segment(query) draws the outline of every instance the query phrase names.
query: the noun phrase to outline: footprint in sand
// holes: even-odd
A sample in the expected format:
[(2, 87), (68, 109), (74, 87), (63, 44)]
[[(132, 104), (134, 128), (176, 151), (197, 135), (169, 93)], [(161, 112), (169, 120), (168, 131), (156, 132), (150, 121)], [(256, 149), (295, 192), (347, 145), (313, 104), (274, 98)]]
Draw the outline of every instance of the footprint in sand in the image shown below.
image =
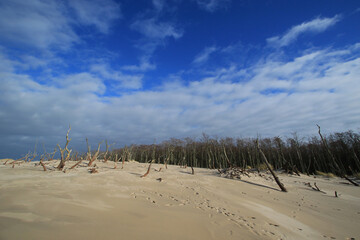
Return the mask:
[(279, 225), (278, 224), (268, 223), (268, 224), (272, 226), (279, 227)]

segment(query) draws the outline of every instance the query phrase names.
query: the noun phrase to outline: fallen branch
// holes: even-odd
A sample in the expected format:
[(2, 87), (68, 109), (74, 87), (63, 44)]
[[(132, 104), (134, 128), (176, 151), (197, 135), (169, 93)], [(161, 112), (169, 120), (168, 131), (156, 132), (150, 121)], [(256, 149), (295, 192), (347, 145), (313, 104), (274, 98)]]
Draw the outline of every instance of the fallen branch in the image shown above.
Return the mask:
[(217, 169), (220, 175), (223, 177), (231, 179), (237, 178), (235, 179), (241, 179), (241, 175), (245, 175), (249, 177), (251, 176), (247, 173), (247, 172), (239, 167), (230, 167), (232, 168), (227, 168), (220, 170), (221, 169)]
[(317, 191), (321, 191), (316, 184), (316, 182), (314, 182), (314, 185)]
[(13, 169), (15, 165), (15, 164), (19, 165), (25, 161), (23, 160), (15, 160), (9, 164), (13, 165), (12, 166)]
[(91, 174), (96, 173), (98, 173), (97, 169), (94, 167), (90, 169), (89, 170), (89, 171)]
[(146, 177), (149, 173), (151, 168), (152, 162), (153, 161), (151, 161), (148, 168), (147, 172), (143, 175), (140, 177), (142, 178)]
[(73, 169), (79, 165), (83, 160), (82, 157), (77, 163), (73, 165), (70, 169)]
[(304, 183), (304, 184), (312, 189), (312, 190), (320, 192), (324, 194), (326, 194), (326, 192), (320, 190), (315, 181), (314, 183), (314, 187), (312, 186), (310, 182), (308, 182)]

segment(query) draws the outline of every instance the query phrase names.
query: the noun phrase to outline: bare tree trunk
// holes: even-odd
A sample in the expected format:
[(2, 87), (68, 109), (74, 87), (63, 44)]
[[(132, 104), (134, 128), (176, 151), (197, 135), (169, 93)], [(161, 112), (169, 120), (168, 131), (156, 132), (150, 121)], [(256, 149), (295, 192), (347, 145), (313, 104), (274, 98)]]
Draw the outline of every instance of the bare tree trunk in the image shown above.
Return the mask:
[[(69, 156), (71, 152), (72, 151), (68, 149), (68, 145), (71, 140), (68, 136), (69, 136), (69, 133), (71, 129), (71, 127), (69, 124), (69, 129), (66, 135), (66, 143), (64, 149), (61, 148), (59, 144), (58, 143), (58, 147), (60, 151), (61, 156), (61, 160), (57, 168), (58, 170), (62, 170), (65, 166), (65, 162), (67, 161)], [(65, 149), (68, 153), (68, 155), (65, 159), (64, 156)]]
[(284, 186), (280, 181), (275, 173), (272, 169), (265, 155), (261, 149), (259, 145), (259, 143), (257, 140), (257, 147), (268, 169), (274, 178), (276, 182), (280, 188), (283, 192), (287, 192), (287, 190)]
[(340, 169), (339, 165), (338, 165), (334, 156), (331, 152), (326, 141), (323, 137), (320, 130), (320, 126), (318, 125), (317, 124), (318, 130), (318, 132), (323, 143), (323, 144), (325, 147), (329, 156), (330, 156), (333, 162), (333, 163), (337, 169), (335, 169), (335, 172), (338, 172), (340, 176), (340, 177), (344, 178), (355, 186), (359, 186), (358, 184), (347, 177), (343, 169)]
[(115, 143), (108, 145), (107, 140), (105, 140), (106, 147), (106, 151), (104, 155), (104, 162), (106, 163), (108, 161), (107, 156), (108, 152), (110, 147), (115, 144)]
[(96, 161), (100, 151), (100, 146), (102, 143), (101, 141), (98, 145), (98, 150), (97, 151), (91, 159), (88, 164), (88, 167), (92, 166), (93, 162)]
[(42, 166), (44, 171), (47, 171), (47, 169), (44, 163), (43, 162), (43, 158), (41, 158), (40, 161), (41, 166)]

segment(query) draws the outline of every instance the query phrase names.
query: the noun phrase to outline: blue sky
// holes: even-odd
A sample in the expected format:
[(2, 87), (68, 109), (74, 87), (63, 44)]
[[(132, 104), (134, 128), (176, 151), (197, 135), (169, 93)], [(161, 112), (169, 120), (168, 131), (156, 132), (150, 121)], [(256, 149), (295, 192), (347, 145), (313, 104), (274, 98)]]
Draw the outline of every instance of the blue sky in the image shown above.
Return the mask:
[(356, 0), (299, 1), (295, 0), (132, 0), (64, 0), (60, 1), (50, 0), (0, 0), (0, 157), (18, 157), (31, 150), (38, 141), (38, 149), (50, 151), (57, 143), (64, 144), (67, 127), (71, 124), (71, 147), (80, 151), (85, 151), (87, 136), (93, 146), (104, 139), (116, 143), (116, 147), (134, 143), (140, 144), (158, 142), (171, 138), (200, 137), (203, 132), (215, 137), (289, 136), (295, 131), (301, 136), (315, 135), (319, 123), (327, 133), (350, 130), (359, 131), (360, 115), (360, 2)]

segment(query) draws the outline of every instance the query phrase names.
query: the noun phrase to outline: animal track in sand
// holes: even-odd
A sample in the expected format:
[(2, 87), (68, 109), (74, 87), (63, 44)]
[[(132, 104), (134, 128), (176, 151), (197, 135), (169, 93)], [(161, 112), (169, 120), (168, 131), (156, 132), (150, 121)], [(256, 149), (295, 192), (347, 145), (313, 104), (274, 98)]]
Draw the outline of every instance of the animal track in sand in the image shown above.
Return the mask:
[(331, 239), (337, 239), (335, 237), (331, 236), (329, 236), (323, 235), (324, 238)]

